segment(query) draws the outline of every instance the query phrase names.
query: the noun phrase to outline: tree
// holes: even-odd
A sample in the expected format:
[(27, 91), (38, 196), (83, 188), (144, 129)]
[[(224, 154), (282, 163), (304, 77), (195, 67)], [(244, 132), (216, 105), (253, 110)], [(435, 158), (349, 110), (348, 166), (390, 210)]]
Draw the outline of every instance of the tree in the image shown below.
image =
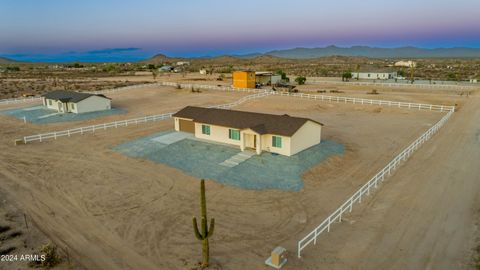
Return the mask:
[(344, 72), (342, 75), (342, 81), (347, 81), (347, 82), (353, 77), (352, 73), (348, 71), (349, 72)]
[(289, 78), (287, 76), (285, 72), (284, 72), (280, 69), (279, 69), (275, 72), (276, 73), (274, 74), (281, 75), (281, 79), (286, 82), (289, 82)]
[(306, 77), (302, 76), (298, 76), (295, 80), (295, 82), (299, 83), (297, 84), (300, 85), (304, 85), (306, 81)]
[(204, 179), (202, 179), (200, 184), (201, 206), (201, 229), (199, 231), (196, 217), (193, 217), (193, 227), (195, 235), (197, 239), (202, 241), (202, 256), (203, 260), (202, 263), (202, 267), (208, 267), (209, 263), (209, 244), (208, 239), (213, 235), (215, 224), (215, 220), (213, 217), (210, 222), (210, 229), (207, 223), (207, 212), (206, 205), (205, 186)]

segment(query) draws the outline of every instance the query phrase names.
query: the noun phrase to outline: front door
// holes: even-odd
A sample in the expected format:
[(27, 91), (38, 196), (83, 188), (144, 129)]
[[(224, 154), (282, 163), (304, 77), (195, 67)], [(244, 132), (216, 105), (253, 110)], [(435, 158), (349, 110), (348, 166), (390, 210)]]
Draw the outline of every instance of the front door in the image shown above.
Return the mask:
[(250, 148), (255, 149), (256, 147), (256, 135), (252, 134), (245, 134), (245, 146), (246, 148)]

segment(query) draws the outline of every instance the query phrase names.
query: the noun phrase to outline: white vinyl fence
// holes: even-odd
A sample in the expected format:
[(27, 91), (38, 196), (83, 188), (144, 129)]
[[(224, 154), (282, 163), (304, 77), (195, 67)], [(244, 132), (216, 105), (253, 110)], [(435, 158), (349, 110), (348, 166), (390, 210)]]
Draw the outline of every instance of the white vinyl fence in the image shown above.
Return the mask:
[(23, 98), (16, 98), (4, 99), (0, 100), (0, 105), (10, 104), (21, 103), (25, 103), (29, 102), (40, 101), (41, 99), (41, 97), (27, 97)]
[[(137, 89), (140, 88), (157, 86), (159, 84), (155, 83), (148, 83), (146, 84), (140, 84), (127, 86), (123, 87), (108, 89), (96, 91), (80, 91), (82, 92), (98, 94), (104, 94), (122, 91), (129, 90)], [(0, 100), (0, 105), (18, 103), (24, 103), (28, 102), (41, 101), (43, 97), (37, 96), (32, 97), (18, 98), (4, 99)]]
[[(40, 134), (28, 136), (23, 137), (23, 141), (26, 145), (26, 143), (38, 141), (39, 142), (50, 139), (56, 139), (60, 137), (69, 137), (75, 134), (94, 133), (95, 131), (104, 130), (111, 128), (125, 127), (130, 125), (165, 120), (171, 118), (175, 112), (166, 113), (157, 115), (153, 115), (130, 119), (99, 124), (71, 129)], [(217, 105), (210, 106), (210, 108), (216, 108), (229, 109), (245, 102), (255, 99), (264, 97), (272, 94), (269, 90), (264, 92), (258, 93), (244, 97), (232, 103)]]
[(324, 101), (342, 103), (349, 103), (367, 105), (374, 105), (395, 107), (409, 109), (422, 109), (427, 110), (440, 111), (440, 112), (453, 110), (455, 106), (438, 105), (430, 104), (414, 103), (402, 102), (383, 100), (378, 100), (348, 97), (319, 95), (299, 93), (293, 93), (275, 92), (275, 95), (295, 97), (302, 98)]
[(389, 176), (402, 162), (407, 160), (413, 152), (419, 148), (423, 143), (427, 141), (444, 125), (454, 112), (453, 108), (448, 111), (448, 112), (442, 119), (429, 129), (399, 154), (365, 184), (322, 222), (317, 227), (297, 243), (297, 254), (298, 258), (301, 258), (301, 253), (303, 249), (311, 243), (316, 244), (318, 236), (320, 236), (325, 231), (329, 232), (330, 228), (333, 223), (342, 221), (342, 215), (347, 212), (351, 212), (354, 203), (361, 203), (363, 195), (369, 195), (372, 189), (376, 189), (379, 184), (384, 181), (385, 177)]
[(192, 88), (210, 90), (222, 91), (241, 92), (263, 92), (267, 91), (265, 89), (245, 88), (234, 88), (230, 86), (209, 85), (197, 84), (182, 84), (174, 82), (161, 82), (160, 84), (164, 86), (168, 86), (179, 87), (187, 89), (191, 89)]
[(351, 81), (347, 82), (335, 81), (330, 81), (316, 80), (312, 79), (307, 81), (308, 83), (313, 84), (334, 84), (345, 85), (368, 86), (383, 86), (390, 87), (409, 88), (438, 89), (440, 88), (443, 89), (471, 90), (477, 89), (480, 87), (473, 85), (466, 85), (444, 84), (421, 84), (401, 83), (371, 82), (365, 82)]

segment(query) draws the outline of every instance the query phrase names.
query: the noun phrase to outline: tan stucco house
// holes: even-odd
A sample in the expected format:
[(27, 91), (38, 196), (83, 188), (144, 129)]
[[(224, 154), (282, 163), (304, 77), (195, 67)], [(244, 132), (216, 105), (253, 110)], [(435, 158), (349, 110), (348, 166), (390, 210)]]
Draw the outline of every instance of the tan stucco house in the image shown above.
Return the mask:
[(69, 112), (76, 113), (83, 113), (96, 111), (109, 110), (111, 109), (111, 99), (103, 95), (99, 94), (95, 94), (83, 93), (71, 91), (58, 90), (56, 91), (51, 91), (46, 94), (42, 95), (42, 100), (44, 106), (50, 109), (57, 110), (58, 112), (65, 113)]
[(307, 118), (294, 117), (287, 115), (278, 115), (259, 113), (231, 110), (188, 106), (174, 114), (175, 130), (179, 131), (192, 133), (198, 138), (223, 143), (239, 146), (242, 152), (246, 149), (254, 149), (258, 155), (263, 151), (281, 154), (287, 156), (291, 156), (310, 147), (320, 143), (321, 139), (321, 129), (323, 124)]

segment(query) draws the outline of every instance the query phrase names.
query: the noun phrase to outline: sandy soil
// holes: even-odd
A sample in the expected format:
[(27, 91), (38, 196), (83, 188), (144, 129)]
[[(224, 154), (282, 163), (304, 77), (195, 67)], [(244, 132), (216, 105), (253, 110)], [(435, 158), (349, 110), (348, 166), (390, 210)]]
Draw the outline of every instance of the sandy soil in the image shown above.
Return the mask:
[[(39, 229), (32, 219), (20, 210), (16, 204), (4, 190), (0, 189), (0, 254), (9, 254), (0, 261), (0, 269), (5, 270), (14, 269), (18, 270), (33, 269), (29, 264), (34, 262), (22, 258), (22, 256), (35, 255), (40, 254), (40, 250), (43, 245), (51, 244), (51, 240)], [(60, 263), (51, 269), (83, 269), (68, 258), (68, 250), (57, 250), (57, 254), (60, 258)]]
[(329, 235), (323, 236), (316, 246), (308, 248), (301, 261), (296, 260), (293, 269), (299, 269), (473, 269), (472, 258), (479, 255), (473, 248), (479, 246), (480, 196), (480, 169), (478, 165), (480, 158), (479, 148), (480, 144), (480, 110), (480, 98), (476, 96), (469, 99), (440, 132), (414, 155), (367, 203), (360, 205), (346, 221), (336, 226)]
[[(33, 124), (29, 123), (25, 125), (21, 119), (11, 118), (20, 124), (16, 127), (26, 131), (21, 135), (23, 136), (46, 132), (96, 124), (140, 117), (177, 111), (182, 108), (188, 105), (206, 106), (229, 103), (237, 100), (249, 94), (245, 93), (236, 93), (217, 91), (203, 91), (199, 93), (193, 93), (188, 89), (176, 89), (172, 87), (147, 87), (110, 93), (109, 92), (108, 97), (112, 98), (112, 107), (126, 109), (127, 113), (118, 114), (100, 117), (88, 120), (46, 124)], [(20, 107), (37, 106), (42, 103), (32, 103), (28, 104), (22, 103), (17, 104), (12, 104), (1, 106), (0, 110)], [(0, 117), (6, 118), (5, 115)]]
[[(1, 125), (0, 148), (0, 182), (28, 215), (60, 246), (68, 248), (72, 257), (87, 269), (192, 269), (200, 258), (200, 244), (194, 237), (191, 226), (191, 216), (199, 214), (198, 195), (199, 181), (176, 169), (144, 160), (128, 158), (110, 150), (112, 146), (158, 131), (172, 129), (172, 120), (145, 125), (133, 126), (86, 135), (17, 147), (12, 145), (12, 138), (52, 128), (19, 124), (17, 120), (0, 116)], [(323, 138), (337, 141), (345, 145), (346, 151), (343, 156), (330, 159), (306, 172), (304, 176), (305, 187), (301, 192), (265, 191), (247, 191), (207, 181), (207, 190), (209, 215), (216, 218), (217, 224), (211, 248), (213, 262), (225, 269), (263, 269), (263, 262), (275, 246), (282, 245), (292, 252), (291, 261), (286, 269), (297, 269), (301, 266), (317, 269), (325, 260), (321, 249), (299, 261), (293, 258), (297, 241), (317, 224), (408, 144), (441, 118), (442, 114), (435, 112), (401, 110), (394, 108), (318, 102), (284, 97), (268, 97), (241, 106), (237, 109), (306, 116), (325, 123)], [(170, 89), (167, 94), (157, 95), (153, 89), (149, 98), (139, 92), (118, 94), (127, 96), (123, 104), (137, 104), (134, 109), (159, 112), (183, 106), (188, 102), (203, 104), (239, 98), (239, 94), (211, 93), (175, 93)], [(340, 245), (343, 238), (332, 233), (332, 242)]]

